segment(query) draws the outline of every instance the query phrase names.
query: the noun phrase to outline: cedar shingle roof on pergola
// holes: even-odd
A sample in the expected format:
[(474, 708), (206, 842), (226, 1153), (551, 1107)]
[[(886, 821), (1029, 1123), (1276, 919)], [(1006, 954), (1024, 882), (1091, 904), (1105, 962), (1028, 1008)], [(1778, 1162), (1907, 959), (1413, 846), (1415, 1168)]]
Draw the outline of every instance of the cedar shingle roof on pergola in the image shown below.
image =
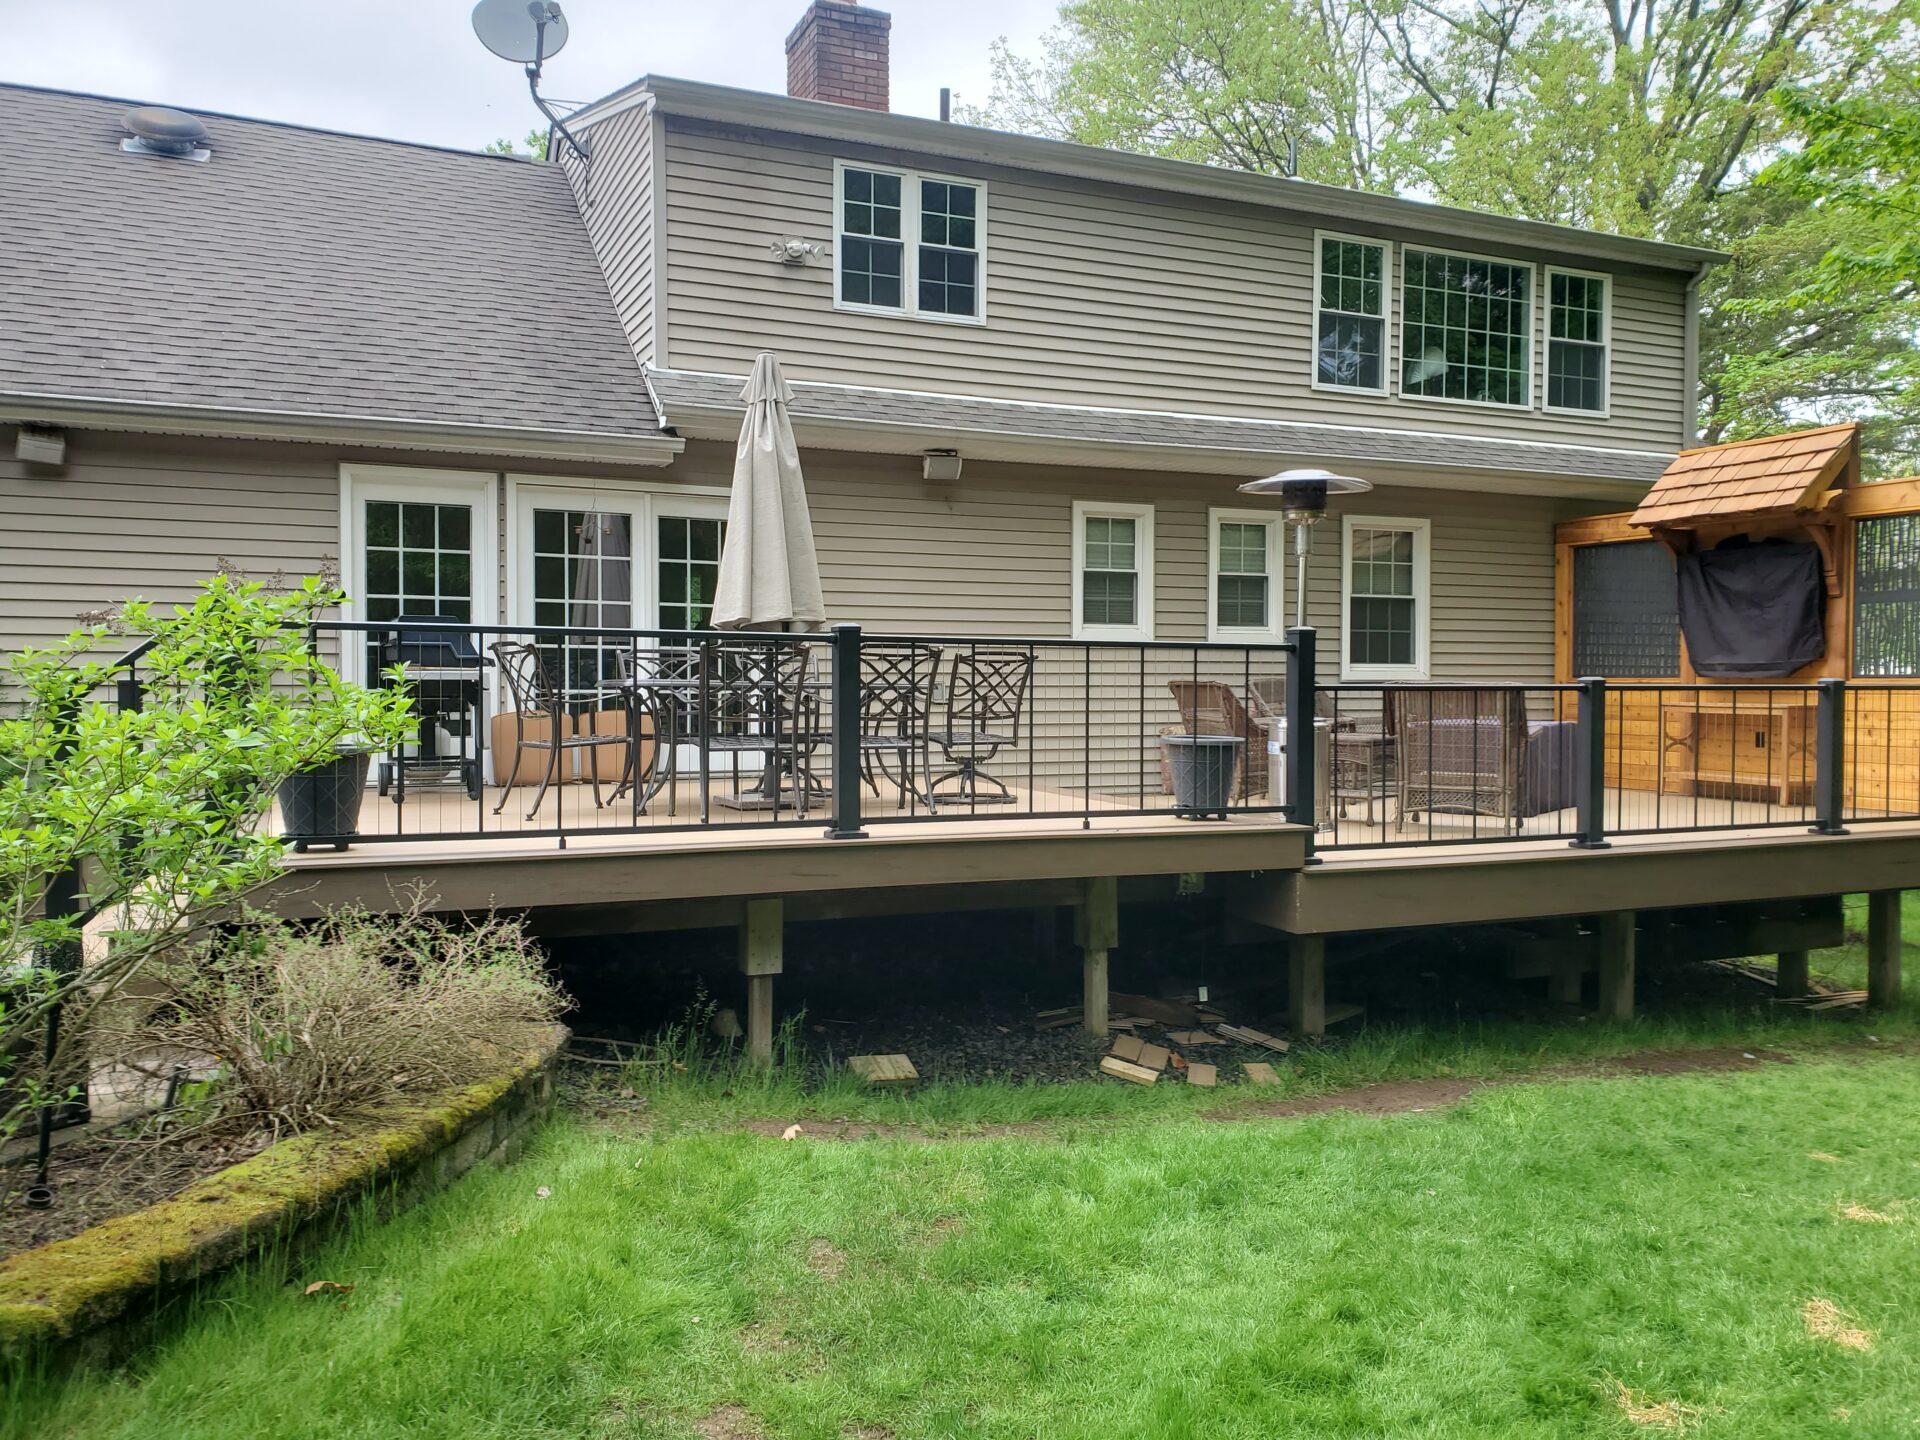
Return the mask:
[(1687, 528), (1730, 519), (1793, 514), (1822, 508), (1827, 492), (1843, 479), (1856, 452), (1858, 426), (1845, 424), (1694, 449), (1679, 453), (1636, 510), (1630, 522), (1638, 526)]

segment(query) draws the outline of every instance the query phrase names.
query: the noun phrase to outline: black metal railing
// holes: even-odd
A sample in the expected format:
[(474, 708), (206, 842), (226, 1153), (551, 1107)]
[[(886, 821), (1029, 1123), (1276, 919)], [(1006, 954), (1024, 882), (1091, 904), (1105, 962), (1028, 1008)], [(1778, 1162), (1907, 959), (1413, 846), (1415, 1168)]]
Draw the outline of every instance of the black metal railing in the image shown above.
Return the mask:
[[(373, 683), (409, 686), (419, 726), (411, 742), (374, 760), (375, 789), (348, 835), (287, 834), (298, 845), (513, 837), (567, 844), (585, 835), (719, 826), (813, 827), (836, 839), (858, 838), (876, 825), (946, 820), (1099, 819), (1148, 815), (1280, 816), (1287, 804), (1275, 746), (1291, 683), (1311, 685), (1292, 664), (1297, 640), (1265, 645), (872, 634), (846, 624), (824, 633), (720, 632), (461, 625), (421, 620), (320, 623), (312, 639), (325, 652), (357, 660)], [(1207, 805), (1173, 790), (1189, 734), (1224, 743), (1232, 762)]]

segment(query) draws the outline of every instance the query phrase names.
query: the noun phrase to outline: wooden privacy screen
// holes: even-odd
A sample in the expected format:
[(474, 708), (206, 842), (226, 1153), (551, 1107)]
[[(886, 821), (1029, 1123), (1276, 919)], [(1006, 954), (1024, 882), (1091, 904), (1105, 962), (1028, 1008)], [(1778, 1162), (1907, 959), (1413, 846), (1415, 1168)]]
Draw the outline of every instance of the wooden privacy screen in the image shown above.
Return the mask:
[[(1812, 778), (1812, 681), (1828, 677), (1849, 679), (1847, 802), (1863, 812), (1920, 812), (1920, 479), (1859, 484), (1857, 439), (1849, 426), (1687, 452), (1639, 510), (1563, 523), (1556, 531), (1556, 680), (1600, 675), (1625, 687), (1609, 706), (1609, 785), (1679, 794), (1731, 793), (1789, 804), (1805, 803)], [(1680, 631), (1674, 556), (1692, 547), (1709, 548), (1734, 535), (1815, 541), (1826, 566), (1825, 656), (1785, 679), (1713, 679), (1710, 690), (1657, 690), (1658, 685), (1699, 686)]]

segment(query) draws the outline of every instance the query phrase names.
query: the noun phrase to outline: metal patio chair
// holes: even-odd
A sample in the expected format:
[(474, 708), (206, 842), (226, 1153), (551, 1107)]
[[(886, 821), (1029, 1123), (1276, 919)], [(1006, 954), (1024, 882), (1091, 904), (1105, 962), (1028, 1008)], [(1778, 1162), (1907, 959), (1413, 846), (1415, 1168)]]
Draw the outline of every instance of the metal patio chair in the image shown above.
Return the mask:
[[(539, 649), (521, 642), (499, 641), (489, 647), (508, 686), (514, 708), (515, 756), (494, 814), (501, 813), (515, 784), (527, 752), (545, 752), (546, 764), (534, 801), (524, 818), (534, 820), (560, 770), (561, 757), (618, 745), (626, 751), (625, 770), (630, 771), (634, 757), (629, 734), (567, 734), (572, 717), (565, 710), (569, 695), (556, 684)], [(599, 773), (590, 756), (584, 769), (592, 784), (596, 809), (604, 809), (609, 802), (602, 797)], [(547, 734), (528, 736), (528, 721), (545, 718), (549, 727)]]
[(861, 718), (861, 770), (867, 785), (878, 797), (880, 777), (892, 779), (898, 787), (900, 809), (911, 795), (937, 812), (937, 799), (932, 792), (932, 725), (942, 657), (942, 647), (924, 642), (892, 642), (877, 639), (861, 646), (862, 713)]
[[(1035, 663), (1031, 649), (968, 646), (953, 653), (947, 684), (943, 727), (930, 734), (931, 743), (939, 747), (945, 764), (953, 767), (930, 782), (930, 799), (950, 798), (968, 805), (1015, 803), (1013, 791), (983, 768), (1002, 749), (1018, 745)], [(954, 785), (949, 798), (941, 795), (942, 786)], [(982, 783), (993, 788), (983, 792)]]
[[(814, 645), (804, 641), (742, 640), (710, 641), (705, 647), (704, 711), (695, 697), (697, 731), (682, 738), (730, 759), (734, 789), (721, 803), (740, 809), (779, 808), (783, 779), (792, 779), (795, 808), (804, 819), (813, 799), (824, 795), (813, 772), (813, 757), (823, 743), (819, 700), (812, 683)], [(761, 779), (750, 789), (741, 789), (740, 758), (751, 753), (762, 756)]]

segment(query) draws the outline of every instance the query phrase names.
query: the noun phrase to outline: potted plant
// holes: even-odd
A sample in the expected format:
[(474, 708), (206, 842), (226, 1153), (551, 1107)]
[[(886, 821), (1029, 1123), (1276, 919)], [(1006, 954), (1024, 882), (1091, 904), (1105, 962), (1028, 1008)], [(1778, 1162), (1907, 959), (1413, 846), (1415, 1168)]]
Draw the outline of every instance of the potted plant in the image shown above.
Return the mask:
[(315, 844), (329, 845), (338, 852), (348, 848), (348, 839), (357, 833), (359, 816), (374, 748), (360, 743), (342, 741), (331, 756), (285, 778), (276, 789), (283, 831), (296, 853), (305, 853)]
[(1176, 814), (1188, 819), (1226, 818), (1245, 742), (1240, 736), (1164, 734), (1159, 737), (1169, 772)]

